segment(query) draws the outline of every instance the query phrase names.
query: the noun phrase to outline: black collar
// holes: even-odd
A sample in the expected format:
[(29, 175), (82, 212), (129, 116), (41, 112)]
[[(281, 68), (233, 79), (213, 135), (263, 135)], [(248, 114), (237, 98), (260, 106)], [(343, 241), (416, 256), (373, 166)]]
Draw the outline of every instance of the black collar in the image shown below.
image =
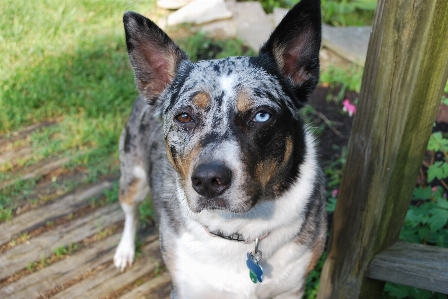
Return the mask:
[(249, 240), (246, 242), (246, 239), (244, 239), (243, 235), (238, 233), (235, 233), (231, 235), (225, 235), (220, 231), (213, 232), (211, 231), (207, 231), (211, 234), (215, 236), (217, 236), (227, 240), (235, 241), (240, 242), (244, 242), (248, 243), (251, 241)]
[[(204, 225), (204, 228), (207, 232), (213, 236), (221, 237), (221, 238), (232, 241), (241, 242), (248, 244), (256, 240), (253, 239), (245, 239), (242, 234), (236, 233), (234, 233), (230, 235), (226, 235), (220, 231), (211, 231), (206, 227)], [(257, 239), (261, 240), (265, 238), (269, 235), (269, 232), (260, 237)]]

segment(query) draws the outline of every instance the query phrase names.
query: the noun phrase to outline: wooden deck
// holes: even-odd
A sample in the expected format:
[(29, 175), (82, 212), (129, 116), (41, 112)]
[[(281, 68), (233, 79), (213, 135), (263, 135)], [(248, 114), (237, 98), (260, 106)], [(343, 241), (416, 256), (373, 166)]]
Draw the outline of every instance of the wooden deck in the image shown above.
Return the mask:
[[(108, 190), (113, 190), (117, 180), (116, 175), (104, 176), (94, 183), (87, 183), (83, 180), (82, 169), (68, 170), (62, 167), (71, 157), (51, 157), (24, 167), (14, 166), (8, 172), (21, 176), (23, 180), (30, 179), (36, 181), (31, 191), (25, 188), (22, 192), (12, 192), (13, 188), (17, 188), (16, 180), (9, 178), (0, 181), (0, 192), (11, 195), (15, 205), (11, 219), (0, 223), (0, 298), (168, 298), (171, 288), (170, 279), (164, 267), (160, 252), (157, 231), (153, 225), (146, 228), (140, 235), (141, 240), (134, 265), (123, 273), (115, 269), (112, 262), (113, 255), (120, 238), (123, 226), (124, 214), (117, 202), (109, 203), (103, 194)], [(27, 128), (10, 136), (0, 137), (0, 166), (29, 159), (33, 152), (29, 140), (31, 133), (53, 123), (41, 123)]]

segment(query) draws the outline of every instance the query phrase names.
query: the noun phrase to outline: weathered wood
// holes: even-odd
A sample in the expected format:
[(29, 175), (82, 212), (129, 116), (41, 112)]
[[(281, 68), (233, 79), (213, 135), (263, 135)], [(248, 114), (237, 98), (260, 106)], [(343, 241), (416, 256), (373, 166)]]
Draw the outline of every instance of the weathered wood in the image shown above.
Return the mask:
[(38, 123), (37, 123), (24, 128), (19, 131), (16, 131), (11, 133), (7, 135), (0, 136), (0, 149), (2, 149), (8, 144), (10, 144), (20, 139), (23, 139), (35, 131), (42, 128), (47, 127), (48, 127), (57, 123), (56, 121), (46, 121)]
[[(48, 267), (42, 269), (34, 273), (6, 286), (0, 290), (0, 298), (6, 298), (23, 299), (34, 298), (41, 296), (45, 298), (47, 295), (62, 289), (64, 285), (90, 272), (103, 264), (112, 260), (114, 252), (122, 234), (115, 234), (102, 241), (93, 244), (87, 248), (79, 252)], [(158, 239), (157, 231), (155, 229), (143, 240), (146, 242), (152, 242)], [(133, 268), (126, 270), (123, 276), (133, 271)], [(139, 263), (141, 259), (137, 258), (135, 263)]]
[(0, 255), (0, 280), (8, 277), (17, 271), (25, 268), (31, 262), (38, 261), (43, 257), (51, 255), (54, 249), (72, 243), (76, 243), (90, 236), (100, 232), (102, 228), (117, 222), (124, 220), (124, 214), (117, 202), (116, 203), (99, 209), (92, 213), (63, 225), (59, 226), (54, 230), (50, 231), (19, 245), (5, 252)]
[(387, 281), (416, 287), (442, 293), (448, 294), (448, 249), (416, 244), (397, 242), (374, 257), (366, 272), (366, 276), (373, 279)]
[(171, 289), (171, 280), (167, 271), (162, 274), (154, 278), (149, 280), (136, 288), (133, 289), (129, 292), (121, 296), (120, 299), (140, 299), (144, 298), (159, 299), (168, 299), (171, 297), (169, 296)]
[(10, 162), (16, 161), (20, 159), (29, 159), (34, 153), (34, 149), (29, 146), (23, 146), (21, 147), (8, 149), (0, 153), (0, 165), (5, 163)]
[[(43, 160), (23, 170), (16, 174), (16, 177), (20, 177), (21, 180), (25, 180), (38, 177), (58, 168), (62, 167), (65, 164), (70, 161), (71, 157), (64, 157), (55, 159), (52, 158)], [(0, 182), (0, 190), (15, 183), (19, 179), (12, 179)]]
[(74, 212), (90, 203), (89, 199), (102, 193), (106, 189), (110, 188), (113, 183), (106, 181), (101, 183), (80, 191), (74, 192), (61, 198), (51, 203), (25, 213), (21, 214), (10, 221), (0, 223), (0, 245), (10, 241), (12, 237), (24, 232), (30, 231), (44, 225), (49, 221), (51, 221)]
[(93, 244), (89, 248), (84, 250), (58, 262), (42, 269), (30, 275), (24, 277), (0, 289), (0, 298), (6, 298), (23, 299), (34, 298), (50, 290), (59, 288), (64, 284), (82, 275), (92, 269), (111, 259), (114, 249), (117, 245), (120, 239), (120, 234), (116, 234), (98, 243)]
[(380, 298), (384, 282), (363, 278), (368, 265), (376, 254), (398, 239), (420, 165), (448, 74), (448, 0), (379, 0), (377, 8), (365, 68), (357, 113), (355, 118), (348, 148), (348, 157), (341, 184), (334, 218), (330, 249), (322, 273), (318, 298)]
[(138, 261), (129, 269), (124, 273), (119, 272), (112, 263), (105, 269), (95, 274), (95, 276), (91, 278), (83, 280), (79, 283), (74, 285), (55, 295), (53, 298), (59, 298), (63, 299), (68, 298), (98, 298), (113, 294), (136, 280), (146, 274), (155, 272), (163, 263), (159, 246), (160, 245), (158, 240), (144, 246)]

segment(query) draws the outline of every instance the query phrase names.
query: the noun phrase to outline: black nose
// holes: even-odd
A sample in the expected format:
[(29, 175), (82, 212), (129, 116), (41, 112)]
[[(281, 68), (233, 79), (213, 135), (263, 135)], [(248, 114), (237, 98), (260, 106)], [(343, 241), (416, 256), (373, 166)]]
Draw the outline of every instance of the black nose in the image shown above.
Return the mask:
[(205, 163), (197, 166), (194, 170), (191, 178), (193, 187), (195, 191), (199, 194), (207, 197), (212, 198), (221, 194), (227, 189), (228, 189), (231, 183), (232, 173), (230, 169), (223, 164), (219, 163)]

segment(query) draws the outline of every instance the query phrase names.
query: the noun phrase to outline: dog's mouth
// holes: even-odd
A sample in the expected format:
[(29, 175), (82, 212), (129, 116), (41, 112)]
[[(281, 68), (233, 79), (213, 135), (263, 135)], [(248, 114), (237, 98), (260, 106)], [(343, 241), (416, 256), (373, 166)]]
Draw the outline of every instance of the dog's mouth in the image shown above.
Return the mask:
[(212, 210), (229, 210), (229, 206), (227, 202), (224, 198), (215, 198), (211, 199), (204, 197), (200, 197), (197, 202), (198, 208), (201, 210), (205, 209)]

